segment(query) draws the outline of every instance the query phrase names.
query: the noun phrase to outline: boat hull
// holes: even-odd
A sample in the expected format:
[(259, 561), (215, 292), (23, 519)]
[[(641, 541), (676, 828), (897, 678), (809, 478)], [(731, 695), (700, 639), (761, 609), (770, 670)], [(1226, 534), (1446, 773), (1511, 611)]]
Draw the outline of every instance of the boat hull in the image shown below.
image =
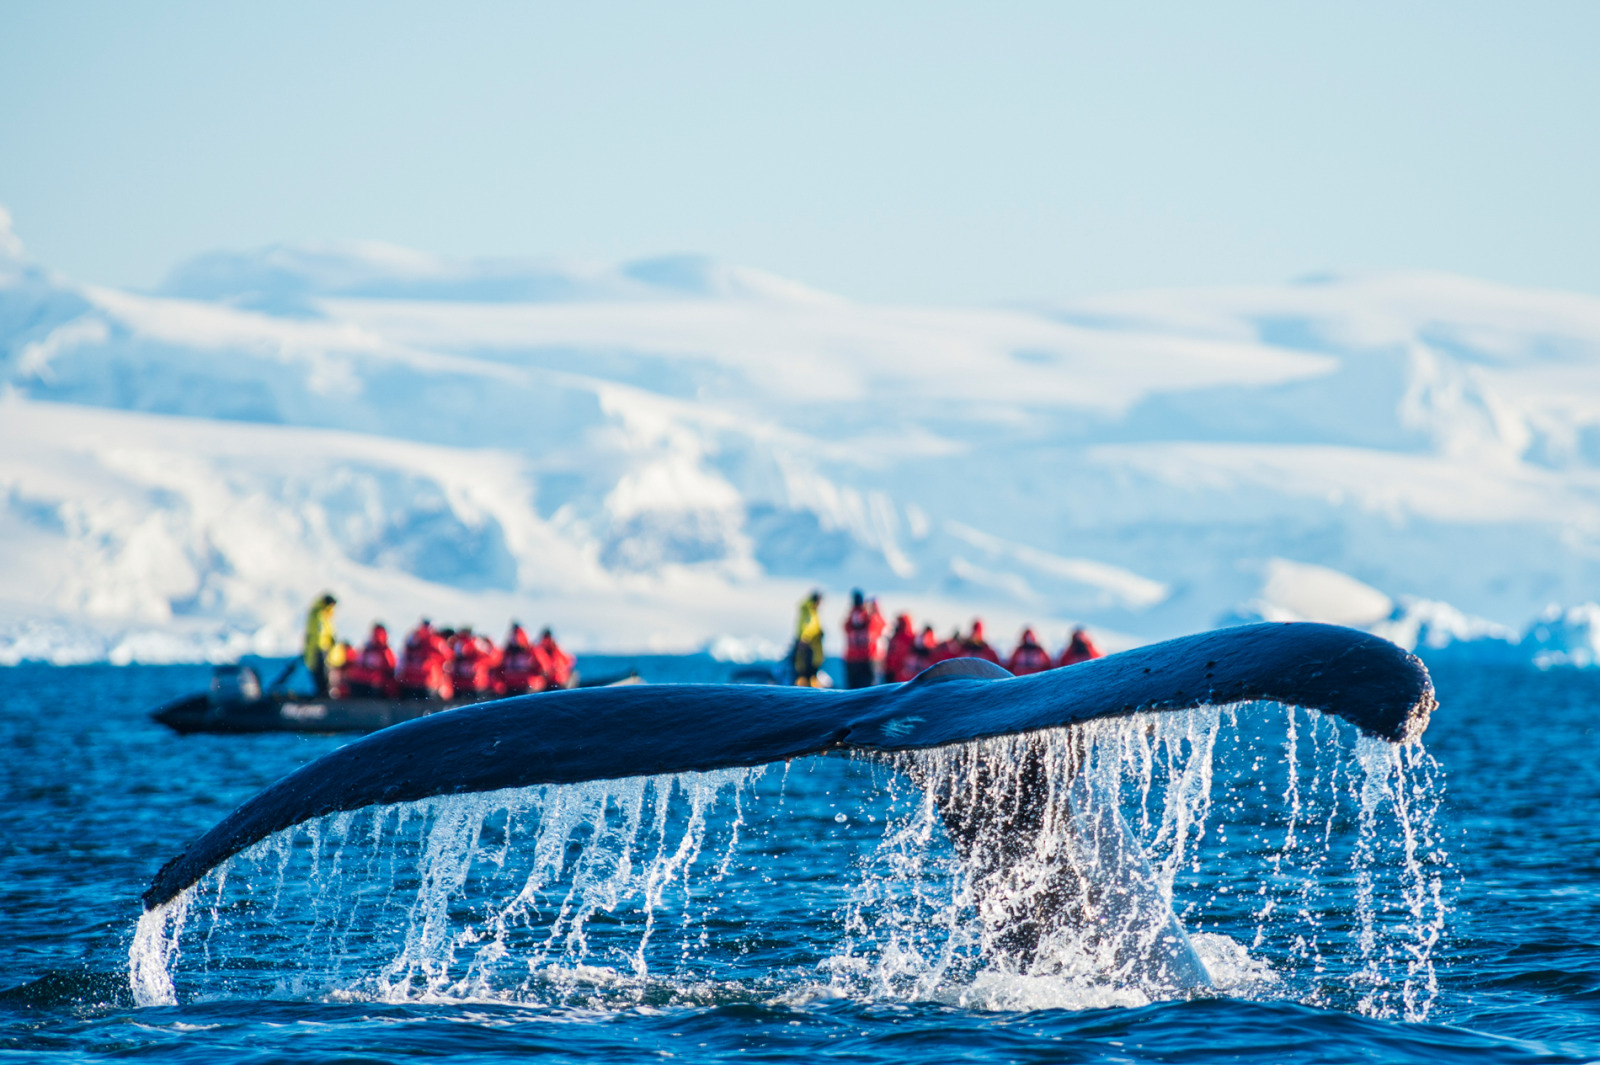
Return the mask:
[[(258, 697), (219, 700), (209, 693), (199, 693), (169, 702), (151, 712), (151, 719), (181, 734), (235, 734), (281, 732), (320, 734), (365, 734), (452, 708), (504, 698), (493, 694), (449, 701), (420, 699), (352, 698), (318, 698), (278, 693)], [(640, 679), (632, 673), (580, 685), (590, 687), (637, 683)]]
[(321, 699), (294, 697), (275, 697), (214, 703), (203, 693), (168, 703), (152, 712), (151, 718), (181, 734), (207, 733), (224, 734), (277, 732), (316, 733), (368, 733), (459, 705), (468, 705), (466, 701), (448, 703), (436, 701), (375, 699), (371, 698)]

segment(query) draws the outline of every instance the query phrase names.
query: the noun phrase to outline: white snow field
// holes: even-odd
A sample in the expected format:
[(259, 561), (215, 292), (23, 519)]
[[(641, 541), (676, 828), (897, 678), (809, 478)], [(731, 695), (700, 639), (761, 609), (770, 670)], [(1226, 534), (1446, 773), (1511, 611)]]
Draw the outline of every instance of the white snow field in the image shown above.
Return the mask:
[(1247, 618), (1320, 618), (1368, 627), (1408, 645), (1514, 639), (1534, 617), (1572, 659), (1590, 639), (1579, 615), (1547, 610), (1592, 598), (1600, 581), (1600, 298), (1417, 274), (1112, 296), (1044, 307), (934, 308), (860, 304), (763, 273), (683, 256), (620, 265), (451, 260), (371, 243), (210, 254), (178, 267), (155, 295), (78, 285), (31, 261), (0, 211), (0, 660), (217, 657), (293, 648), (306, 602), (325, 588), (340, 593), (342, 627), (354, 637), (375, 616), (403, 629), (421, 614), (498, 631), (513, 615), (591, 651), (714, 647), (730, 657), (760, 655), (785, 644), (796, 599), (814, 584), (831, 593), (830, 619), (856, 584), (944, 630), (982, 614), (1001, 644), (1031, 621), (1053, 645), (1081, 621), (1118, 646)]

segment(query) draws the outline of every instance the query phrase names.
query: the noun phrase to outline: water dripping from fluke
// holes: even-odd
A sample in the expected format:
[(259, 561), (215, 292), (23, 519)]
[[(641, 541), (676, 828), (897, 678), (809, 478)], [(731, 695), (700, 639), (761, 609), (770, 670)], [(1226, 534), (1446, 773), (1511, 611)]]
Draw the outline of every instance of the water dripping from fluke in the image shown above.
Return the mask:
[[(239, 809), (156, 878), (130, 954), (130, 982), (140, 1004), (171, 1003), (183, 995), (315, 996), (386, 1001), (483, 1000), (623, 1006), (827, 996), (935, 1000), (975, 1008), (1132, 1004), (1192, 994), (1281, 994), (1380, 1015), (1425, 1016), (1436, 990), (1431, 958), (1443, 926), (1440, 855), (1432, 830), (1438, 771), (1413, 742), (1434, 703), (1421, 663), (1384, 641), (1324, 625), (1230, 629), (1024, 679), (961, 664), (910, 683), (856, 693), (686, 685), (568, 693), (452, 711), (373, 735), (302, 769)], [(855, 759), (803, 759), (774, 782), (760, 766), (842, 749)], [(1324, 876), (1355, 884), (1353, 907), (1324, 888)]]

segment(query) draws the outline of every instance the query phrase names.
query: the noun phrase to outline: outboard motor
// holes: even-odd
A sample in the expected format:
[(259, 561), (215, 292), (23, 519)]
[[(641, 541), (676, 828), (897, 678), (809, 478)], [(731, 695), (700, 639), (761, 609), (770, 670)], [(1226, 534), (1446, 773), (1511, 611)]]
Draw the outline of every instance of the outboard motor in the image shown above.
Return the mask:
[(258, 674), (252, 667), (241, 665), (214, 666), (208, 696), (209, 703), (214, 706), (243, 702), (253, 702), (261, 699), (262, 691)]

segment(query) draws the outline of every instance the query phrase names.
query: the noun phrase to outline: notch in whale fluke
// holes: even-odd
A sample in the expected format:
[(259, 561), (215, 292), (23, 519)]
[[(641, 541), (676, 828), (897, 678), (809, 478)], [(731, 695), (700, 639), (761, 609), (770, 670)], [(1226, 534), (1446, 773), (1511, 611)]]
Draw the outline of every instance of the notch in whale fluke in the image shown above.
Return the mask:
[(838, 749), (907, 750), (1059, 727), (1102, 717), (1257, 700), (1277, 701), (1342, 717), (1367, 733), (1397, 743), (1419, 738), (1437, 701), (1421, 661), (1385, 639), (1338, 626), (1296, 623), (1241, 626), (1176, 639), (1045, 673), (1013, 678), (997, 667), (944, 663), (911, 682), (853, 691), (737, 685), (647, 685), (562, 691), (460, 707), (378, 731), (295, 771), (241, 806), (160, 870), (142, 899), (148, 909), (166, 903), (219, 863), (274, 832), (327, 813), (448, 794), (756, 765)]

